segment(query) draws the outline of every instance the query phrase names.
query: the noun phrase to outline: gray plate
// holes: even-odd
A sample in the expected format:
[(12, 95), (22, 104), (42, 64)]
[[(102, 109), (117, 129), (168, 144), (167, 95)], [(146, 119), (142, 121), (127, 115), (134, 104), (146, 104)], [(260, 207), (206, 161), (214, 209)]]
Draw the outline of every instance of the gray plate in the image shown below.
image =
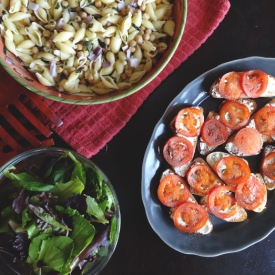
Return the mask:
[[(210, 214), (210, 218), (214, 226), (213, 231), (207, 235), (199, 235), (182, 233), (174, 227), (173, 223), (169, 216), (169, 209), (161, 204), (157, 197), (157, 189), (161, 173), (169, 167), (162, 155), (162, 149), (166, 141), (172, 134), (169, 124), (172, 119), (181, 108), (193, 105), (199, 105), (203, 107), (206, 115), (212, 109), (217, 109), (222, 100), (209, 97), (208, 90), (213, 81), (223, 74), (230, 71), (242, 71), (254, 69), (259, 69), (264, 71), (271, 75), (275, 75), (275, 59), (271, 58), (253, 57), (237, 60), (220, 65), (209, 71), (203, 74), (185, 87), (182, 91), (169, 105), (164, 114), (156, 125), (146, 150), (143, 162), (142, 173), (142, 198), (148, 220), (152, 228), (164, 242), (172, 248), (182, 253), (210, 257), (240, 251), (260, 241), (269, 235), (275, 229), (275, 221), (274, 217), (275, 209), (275, 191), (268, 191), (268, 200), (266, 209), (261, 213), (255, 213), (248, 210), (248, 219), (240, 223), (231, 223), (223, 221)], [(258, 172), (259, 170), (261, 155), (260, 156), (245, 158), (249, 161), (252, 172)], [(270, 98), (255, 99), (259, 108), (271, 99)], [(222, 149), (217, 147), (216, 151)], [(195, 156), (199, 156), (197, 152)]]

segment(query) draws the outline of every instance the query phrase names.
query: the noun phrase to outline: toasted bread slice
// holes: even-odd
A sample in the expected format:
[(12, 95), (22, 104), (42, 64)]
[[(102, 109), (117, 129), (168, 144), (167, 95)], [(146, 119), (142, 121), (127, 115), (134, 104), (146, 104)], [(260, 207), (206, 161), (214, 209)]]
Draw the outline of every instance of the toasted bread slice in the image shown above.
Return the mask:
[[(230, 217), (222, 219), (225, 221), (230, 222), (241, 222), (247, 219), (247, 213), (245, 209), (238, 205), (237, 206), (237, 210), (235, 214)], [(202, 197), (200, 201), (201, 204), (206, 206), (209, 212), (213, 214), (215, 217), (215, 214), (211, 212), (208, 206), (208, 195)]]
[[(246, 127), (236, 132), (230, 137), (225, 145), (225, 150), (231, 154), (239, 156), (247, 156), (256, 155), (260, 153), (263, 148), (264, 143), (270, 143), (275, 140), (275, 136), (271, 136), (267, 135), (261, 133), (257, 130), (255, 120), (255, 114), (263, 108), (260, 108), (257, 112), (252, 115)], [(275, 99), (270, 100), (265, 106), (275, 106)], [(248, 131), (247, 135), (243, 134)], [(243, 141), (242, 143), (241, 138)]]
[[(190, 186), (190, 190), (192, 194), (200, 196), (205, 196), (210, 190), (216, 186), (223, 185), (224, 185), (223, 181), (221, 180), (209, 165), (203, 158), (199, 157), (198, 157), (193, 160), (189, 169), (186, 176), (187, 182), (188, 182)], [(202, 176), (202, 172), (199, 173), (199, 175), (196, 175), (197, 171), (192, 172), (192, 168), (193, 168), (198, 165), (198, 166), (203, 165), (204, 165), (209, 169), (209, 173), (205, 175), (207, 177), (204, 179), (198, 177)], [(196, 181), (199, 181), (198, 186), (196, 185)], [(193, 185), (194, 187), (191, 186)]]
[(219, 152), (213, 152), (209, 154), (208, 155), (206, 158), (207, 163), (213, 168), (214, 168), (217, 163), (218, 162), (223, 158), (230, 155), (229, 153), (224, 153), (226, 152), (217, 151)]
[[(265, 145), (263, 152), (263, 156), (261, 164), (261, 174), (265, 183), (267, 190), (271, 190), (275, 189), (275, 180), (271, 178), (270, 177), (267, 173), (266, 174), (263, 168), (264, 160), (267, 155), (275, 152), (275, 146), (273, 145), (267, 145), (266, 147)], [(275, 171), (272, 171), (272, 173), (275, 173)], [(274, 168), (274, 165), (273, 166)]]
[[(202, 134), (199, 138), (198, 144), (197, 148), (200, 154), (205, 156), (207, 155), (218, 147), (220, 145), (210, 145), (205, 142), (202, 137)], [(218, 113), (214, 111), (210, 111), (208, 114), (206, 121), (209, 119), (215, 119), (219, 120), (220, 118), (219, 114)], [(230, 135), (231, 135), (233, 131), (233, 130), (226, 127), (229, 136)]]
[[(171, 168), (175, 171), (174, 172), (180, 176), (185, 177), (185, 176), (187, 172), (190, 167), (192, 161), (191, 159), (190, 161), (185, 164), (181, 166), (177, 166), (177, 167), (175, 166)], [(198, 138), (196, 137), (184, 137), (187, 139), (192, 143), (193, 147), (193, 154), (192, 158), (193, 160), (194, 153), (195, 155), (195, 151), (197, 144)]]
[[(206, 235), (212, 232), (213, 228), (213, 225), (209, 217), (208, 218), (206, 222), (201, 228), (194, 232), (193, 233), (193, 234), (197, 234)], [(170, 217), (173, 221), (173, 216), (176, 209), (177, 208), (171, 208), (170, 211)], [(197, 203), (196, 201), (192, 203)]]
[[(270, 75), (268, 75), (268, 84), (265, 90), (261, 95), (260, 97), (274, 97), (275, 95), (275, 77)], [(209, 92), (212, 97), (217, 98), (223, 98), (220, 92), (219, 91), (219, 83), (222, 77), (221, 77), (217, 79), (216, 79), (211, 86)], [(241, 92), (240, 98), (248, 98), (248, 96), (243, 92), (242, 94)]]

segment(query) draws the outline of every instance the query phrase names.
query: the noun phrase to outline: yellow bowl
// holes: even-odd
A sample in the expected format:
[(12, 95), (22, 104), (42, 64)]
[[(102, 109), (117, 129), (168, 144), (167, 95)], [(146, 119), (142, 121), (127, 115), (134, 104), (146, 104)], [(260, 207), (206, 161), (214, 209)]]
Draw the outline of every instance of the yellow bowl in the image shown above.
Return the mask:
[(120, 90), (115, 90), (106, 94), (99, 95), (89, 95), (71, 94), (60, 92), (55, 87), (48, 87), (41, 84), (32, 73), (27, 70), (22, 64), (21, 60), (17, 58), (14, 54), (7, 50), (1, 36), (0, 43), (0, 62), (4, 69), (17, 81), (26, 88), (44, 97), (52, 100), (70, 104), (77, 104), (81, 105), (98, 104), (110, 102), (126, 97), (139, 91), (154, 79), (163, 70), (174, 54), (181, 40), (185, 28), (187, 13), (187, 0), (174, 0), (173, 15), (175, 22), (175, 28), (174, 35), (171, 42), (159, 61), (155, 65), (152, 70), (147, 73), (139, 82), (126, 89)]

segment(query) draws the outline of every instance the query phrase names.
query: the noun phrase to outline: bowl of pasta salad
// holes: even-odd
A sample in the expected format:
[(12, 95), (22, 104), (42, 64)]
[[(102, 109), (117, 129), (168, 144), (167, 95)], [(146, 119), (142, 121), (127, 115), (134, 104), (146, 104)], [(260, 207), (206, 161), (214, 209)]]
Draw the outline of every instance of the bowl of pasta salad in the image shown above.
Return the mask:
[(0, 213), (1, 217), (0, 230), (0, 270), (5, 274), (64, 274), (85, 275), (98, 274), (106, 266), (114, 252), (119, 238), (121, 218), (119, 203), (114, 189), (109, 179), (92, 161), (71, 150), (55, 147), (45, 147), (29, 150), (14, 157), (0, 168)]
[(98, 104), (105, 103), (120, 99), (137, 92), (148, 84), (158, 75), (171, 59), (179, 44), (184, 31), (187, 13), (187, 0), (42, 0), (2, 0), (0, 4), (0, 29), (1, 33), (0, 46), (0, 63), (13, 78), (30, 90), (46, 98), (56, 101), (73, 104)]

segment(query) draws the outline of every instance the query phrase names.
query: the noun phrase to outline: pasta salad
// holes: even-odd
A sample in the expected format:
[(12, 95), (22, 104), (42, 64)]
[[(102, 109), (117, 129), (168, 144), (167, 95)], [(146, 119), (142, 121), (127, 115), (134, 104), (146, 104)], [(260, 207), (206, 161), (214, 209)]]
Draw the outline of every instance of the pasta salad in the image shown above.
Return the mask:
[(0, 28), (6, 49), (22, 60), (23, 64), (33, 73), (42, 85), (56, 87), (58, 91), (72, 94), (77, 93), (84, 94), (105, 94), (115, 90), (123, 90), (140, 81), (144, 75), (152, 69), (158, 60), (166, 50), (174, 34), (175, 24), (173, 17), (173, 4), (171, 0), (42, 0), (2, 0), (0, 6), (1, 17), (0, 22)]

